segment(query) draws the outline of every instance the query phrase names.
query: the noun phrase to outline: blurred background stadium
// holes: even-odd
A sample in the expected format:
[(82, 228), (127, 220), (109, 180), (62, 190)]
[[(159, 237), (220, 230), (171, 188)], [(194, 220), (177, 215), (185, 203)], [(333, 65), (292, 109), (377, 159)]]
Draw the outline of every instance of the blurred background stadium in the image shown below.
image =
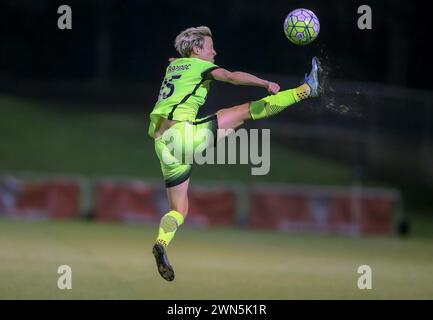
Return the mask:
[[(0, 10), (0, 299), (395, 299), (433, 299), (433, 102), (430, 55), (425, 42), (431, 26), (428, 11), (415, 1), (275, 1), (259, 0), (181, 1), (85, 0), (53, 1), (2, 0)], [(247, 124), (251, 128), (271, 128), (271, 170), (267, 176), (250, 176), (250, 165), (206, 165), (193, 168), (189, 216), (168, 251), (178, 274), (174, 283), (164, 283), (157, 274), (150, 250), (160, 216), (167, 211), (166, 197), (152, 141), (147, 135), (148, 115), (155, 103), (168, 58), (176, 55), (173, 39), (184, 28), (206, 24), (212, 31), (217, 54), (216, 63), (230, 70), (243, 70), (280, 83), (284, 89), (298, 85), (309, 68), (312, 55), (323, 59), (327, 78), (325, 97), (294, 106), (272, 120)], [(316, 12), (321, 24), (321, 34), (310, 46), (298, 47), (286, 40), (282, 26), (287, 13), (302, 6)], [(214, 82), (201, 116), (232, 105), (262, 97), (266, 92), (258, 88), (238, 87)], [(73, 268), (73, 290), (60, 291), (57, 287), (57, 267), (66, 264)], [(357, 289), (357, 267), (366, 264), (373, 269), (373, 290)], [(357, 26), (359, 5), (370, 5), (373, 16), (373, 30), (360, 30)], [(57, 29), (58, 7), (64, 3), (72, 7), (72, 30)]]

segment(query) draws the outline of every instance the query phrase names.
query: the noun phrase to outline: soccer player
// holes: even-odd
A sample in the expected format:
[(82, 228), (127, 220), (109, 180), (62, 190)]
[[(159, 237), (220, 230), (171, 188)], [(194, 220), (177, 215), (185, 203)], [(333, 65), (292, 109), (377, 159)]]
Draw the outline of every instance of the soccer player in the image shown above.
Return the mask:
[[(281, 91), (277, 83), (261, 79), (253, 75), (242, 72), (231, 72), (214, 64), (214, 59), (217, 54), (214, 48), (211, 31), (208, 27), (201, 26), (187, 29), (183, 31), (176, 37), (174, 45), (182, 58), (170, 59), (160, 91), (158, 100), (150, 115), (149, 135), (155, 140), (155, 151), (161, 163), (161, 169), (165, 182), (170, 211), (165, 214), (160, 220), (159, 231), (153, 251), (159, 273), (166, 281), (173, 281), (175, 276), (173, 268), (168, 259), (166, 249), (173, 238), (177, 230), (183, 223), (188, 211), (188, 200), (187, 193), (190, 179), (191, 165), (175, 156), (169, 149), (163, 135), (168, 130), (176, 130), (185, 141), (185, 131), (193, 132), (192, 141), (194, 148), (197, 144), (194, 133), (202, 129), (209, 129), (216, 138), (218, 134), (218, 129), (236, 129), (246, 121), (263, 119), (277, 114), (292, 105), (304, 99), (319, 96), (320, 92), (319, 79), (320, 65), (317, 58), (312, 58), (312, 69), (309, 75), (305, 77), (305, 82), (297, 88)], [(205, 102), (212, 79), (238, 85), (264, 87), (270, 95), (258, 100), (227, 108), (221, 109), (214, 114), (200, 119), (195, 118), (199, 109)], [(209, 141), (210, 148), (216, 141)]]

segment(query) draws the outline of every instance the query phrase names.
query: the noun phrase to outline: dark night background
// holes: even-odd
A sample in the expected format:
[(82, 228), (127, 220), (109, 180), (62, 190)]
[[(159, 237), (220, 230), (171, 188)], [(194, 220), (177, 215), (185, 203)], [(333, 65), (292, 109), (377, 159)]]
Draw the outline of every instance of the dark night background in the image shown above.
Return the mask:
[[(408, 1), (289, 1), (247, 0), (191, 1), (163, 0), (159, 1), (117, 0), (91, 1), (72, 0), (68, 1), (21, 1), (3, 0), (0, 5), (0, 35), (1, 39), (0, 72), (3, 81), (19, 78), (44, 79), (68, 79), (85, 80), (103, 77), (112, 81), (159, 81), (168, 57), (176, 54), (172, 44), (175, 37), (180, 31), (190, 26), (207, 25), (213, 31), (218, 64), (229, 69), (280, 74), (298, 74), (305, 71), (305, 62), (318, 51), (325, 52), (329, 57), (334, 78), (364, 81), (383, 82), (416, 88), (431, 89), (433, 85), (429, 75), (432, 70), (431, 65), (427, 63), (430, 57), (427, 43), (431, 26), (429, 11), (416, 2)], [(282, 24), (287, 13), (298, 7), (306, 7), (317, 13), (322, 26), (320, 36), (311, 46), (297, 47), (289, 43), (282, 32)], [(357, 8), (364, 3), (370, 5), (373, 13), (373, 30), (359, 30), (357, 26)], [(73, 13), (73, 30), (60, 30), (56, 27), (58, 18), (57, 9), (60, 4), (71, 5)], [(97, 60), (102, 53), (104, 61)]]

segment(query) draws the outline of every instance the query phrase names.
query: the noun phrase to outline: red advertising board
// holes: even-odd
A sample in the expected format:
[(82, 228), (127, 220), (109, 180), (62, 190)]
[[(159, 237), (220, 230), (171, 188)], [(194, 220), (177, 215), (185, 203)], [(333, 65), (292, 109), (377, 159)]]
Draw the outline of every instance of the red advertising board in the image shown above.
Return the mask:
[(188, 193), (189, 201), (189, 211), (186, 223), (190, 225), (205, 226), (232, 226), (236, 223), (237, 197), (236, 192), (230, 188), (222, 187), (190, 186), (191, 187)]
[(95, 190), (95, 218), (99, 220), (112, 221), (139, 222), (156, 222), (158, 219), (158, 212), (155, 197), (156, 191), (151, 184), (139, 181), (121, 182), (114, 182), (104, 181), (97, 184)]
[(255, 228), (275, 229), (280, 230), (298, 232), (330, 233), (345, 234), (391, 234), (393, 230), (393, 219), (396, 208), (397, 198), (395, 194), (388, 192), (353, 192), (349, 189), (344, 190), (340, 189), (282, 188), (261, 188), (253, 189), (250, 199), (251, 214), (249, 222), (250, 227)]
[(80, 216), (80, 187), (78, 183), (74, 181), (62, 180), (54, 180), (43, 182), (23, 182), (19, 191), (16, 196), (15, 208), (12, 215), (19, 217), (52, 218), (71, 218)]

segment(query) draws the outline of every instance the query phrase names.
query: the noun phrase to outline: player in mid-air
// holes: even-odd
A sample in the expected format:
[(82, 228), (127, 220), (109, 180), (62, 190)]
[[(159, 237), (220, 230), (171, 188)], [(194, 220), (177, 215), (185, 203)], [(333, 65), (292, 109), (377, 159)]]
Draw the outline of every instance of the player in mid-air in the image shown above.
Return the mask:
[[(208, 27), (202, 26), (187, 29), (183, 31), (176, 37), (174, 45), (181, 57), (170, 60), (160, 91), (158, 100), (150, 115), (149, 135), (155, 140), (155, 151), (161, 163), (161, 169), (165, 182), (170, 211), (161, 218), (156, 242), (153, 247), (153, 253), (155, 257), (158, 271), (165, 280), (172, 281), (175, 276), (174, 271), (168, 259), (166, 249), (174, 236), (176, 231), (183, 223), (188, 211), (188, 200), (187, 193), (190, 179), (191, 165), (180, 159), (168, 148), (168, 143), (163, 135), (167, 130), (177, 130), (185, 140), (187, 130), (192, 133), (193, 146), (198, 145), (194, 133), (202, 129), (209, 129), (216, 138), (218, 134), (218, 129), (236, 129), (246, 121), (263, 119), (277, 114), (289, 106), (305, 99), (319, 96), (320, 92), (319, 78), (321, 69), (317, 57), (312, 58), (312, 70), (305, 78), (304, 83), (296, 88), (280, 91), (280, 86), (276, 83), (261, 79), (245, 72), (231, 72), (214, 64), (214, 59), (217, 53), (214, 49), (211, 31)], [(238, 85), (264, 87), (270, 95), (258, 100), (227, 108), (221, 109), (214, 114), (199, 119), (195, 118), (199, 109), (205, 102), (212, 79)], [(209, 141), (209, 147), (213, 147), (216, 141)]]

